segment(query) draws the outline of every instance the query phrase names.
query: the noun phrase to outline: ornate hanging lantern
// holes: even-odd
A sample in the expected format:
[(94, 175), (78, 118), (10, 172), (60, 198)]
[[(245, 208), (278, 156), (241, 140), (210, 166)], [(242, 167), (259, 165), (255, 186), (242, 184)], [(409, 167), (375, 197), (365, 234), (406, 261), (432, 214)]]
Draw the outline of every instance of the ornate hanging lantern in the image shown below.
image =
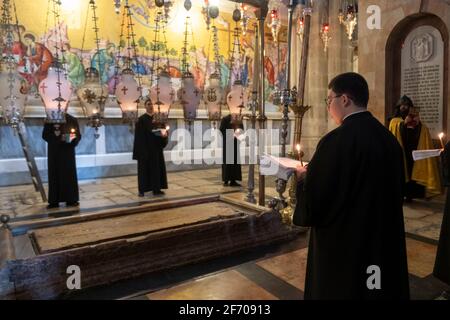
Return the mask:
[(121, 4), (121, 0), (114, 0), (115, 13), (118, 14), (120, 14)]
[(302, 13), (303, 12), (299, 12), (299, 14), (297, 18), (297, 35), (300, 39), (300, 41), (303, 41), (304, 29), (304, 17)]
[(137, 119), (138, 111), (138, 106), (141, 95), (141, 89), (139, 85), (134, 77), (134, 72), (130, 69), (126, 69), (122, 71), (122, 72), (120, 81), (117, 86), (115, 93), (118, 102), (123, 114), (124, 119), (134, 122), (135, 119)]
[(242, 122), (242, 111), (245, 107), (248, 102), (248, 98), (247, 97), (245, 88), (240, 80), (236, 80), (234, 84), (232, 85), (231, 90), (227, 97), (227, 102), (232, 118), (232, 124), (238, 124)]
[(157, 126), (165, 127), (166, 122), (167, 124), (170, 109), (175, 99), (175, 92), (172, 86), (170, 76), (167, 72), (163, 71), (158, 75), (157, 84), (152, 87), (150, 93), (150, 97), (153, 104), (156, 108), (154, 117), (154, 121)]
[(339, 10), (338, 17), (340, 24), (344, 26), (349, 40), (352, 41), (353, 39), (354, 32), (356, 28), (358, 21), (358, 8), (357, 4), (355, 0), (351, 0), (349, 1), (345, 1), (341, 3), (342, 9)]
[(49, 68), (47, 77), (39, 83), (38, 91), (45, 107), (47, 117), (46, 122), (56, 124), (65, 123), (65, 114), (67, 110), (73, 90), (73, 88), (69, 80), (66, 75), (66, 71), (64, 68), (64, 63), (59, 60), (62, 55), (62, 37), (60, 33), (60, 10), (61, 2), (58, 0), (53, 0), (53, 9), (55, 24), (55, 29), (58, 33), (56, 39), (59, 39), (55, 46), (55, 53), (54, 60), (51, 67)]
[(242, 17), (240, 25), (241, 25), (242, 33), (244, 35), (246, 35), (248, 28), (250, 17), (250, 15), (248, 11), (248, 5), (246, 4), (241, 3), (240, 5), (241, 17)]
[(56, 124), (65, 123), (65, 116), (73, 90), (73, 88), (69, 80), (64, 75), (64, 70), (58, 62), (54, 62), (49, 69), (47, 78), (41, 81), (39, 85), (39, 93), (44, 104), (47, 117), (46, 122)]
[(181, 87), (178, 92), (178, 98), (183, 107), (185, 121), (190, 125), (196, 120), (197, 116), (197, 110), (201, 100), (201, 96), (199, 88), (196, 87), (195, 82), (193, 75), (189, 72), (185, 72), (182, 77), (181, 83)]
[(13, 32), (15, 28), (20, 35), (16, 13), (16, 25), (12, 25), (11, 6), (11, 2), (8, 0), (4, 0), (2, 8), (1, 31), (2, 38), (5, 41), (0, 48), (4, 55), (0, 62), (0, 104), (2, 107), (2, 116), (6, 124), (11, 126), (15, 129), (17, 129), (19, 124), (23, 119), (27, 97), (27, 81), (18, 73), (17, 66), (13, 52), (13, 43), (14, 39)]
[(233, 19), (236, 23), (234, 35), (234, 40), (233, 49), (231, 57), (231, 69), (235, 69), (237, 73), (236, 78), (227, 97), (227, 104), (229, 108), (230, 112), (232, 116), (232, 122), (235, 126), (242, 122), (242, 111), (247, 103), (248, 99), (245, 88), (242, 83), (241, 78), (241, 71), (242, 73), (240, 62), (241, 56), (240, 47), (239, 32), (238, 23), (241, 18), (240, 13), (238, 10), (237, 13), (233, 15)]
[[(197, 117), (197, 110), (201, 100), (201, 94), (200, 89), (196, 87), (195, 81), (193, 75), (189, 70), (188, 55), (188, 38), (190, 22), (190, 16), (187, 14), (185, 24), (185, 34), (184, 45), (182, 49), (182, 70), (183, 72), (181, 82), (181, 87), (178, 91), (178, 98), (180, 102), (183, 107), (185, 121), (189, 124), (189, 128)], [(185, 0), (184, 6), (188, 12), (192, 5), (189, 0)]]
[[(86, 71), (86, 82), (77, 90), (77, 94), (86, 117), (89, 119), (88, 125), (95, 129), (95, 138), (99, 139), (98, 129), (103, 125), (102, 120), (104, 117), (105, 104), (108, 97), (108, 85), (102, 82), (99, 73), (103, 73), (103, 69), (99, 71), (94, 68), (88, 68)], [(96, 52), (96, 56), (100, 61), (100, 49), (99, 44), (100, 42), (98, 34), (99, 29), (97, 25), (98, 19), (96, 12), (97, 7), (94, 0), (90, 0), (89, 3), (93, 12), (93, 19), (94, 25), (93, 29), (95, 34)], [(98, 61), (97, 65), (98, 65), (100, 69), (102, 64)]]
[(328, 47), (331, 39), (330, 32), (330, 27), (328, 22), (324, 22), (322, 25), (320, 32), (320, 36), (322, 41), (324, 45), (324, 52), (327, 52)]
[[(134, 131), (134, 125), (137, 120), (138, 114), (138, 108), (142, 95), (141, 77), (138, 73), (136, 81), (135, 77), (135, 73), (133, 72), (131, 64), (133, 60), (138, 64), (135, 36), (133, 26), (132, 13), (128, 1), (126, 0), (123, 12), (122, 25), (122, 29), (120, 37), (120, 45), (118, 49), (117, 61), (116, 62), (115, 89), (114, 89), (117, 101), (122, 111), (124, 123), (130, 123), (130, 131)], [(119, 64), (122, 57), (120, 55), (122, 49), (126, 42), (127, 54), (125, 58), (125, 67), (119, 76)], [(126, 27), (126, 41), (122, 39), (124, 34), (123, 28)]]
[(89, 125), (94, 128), (96, 132), (94, 137), (99, 138), (98, 128), (102, 126), (102, 119), (104, 118), (104, 114), (105, 104), (107, 99), (108, 87), (106, 84), (102, 84), (97, 70), (93, 68), (87, 68), (86, 71), (86, 79), (85, 83), (81, 88), (77, 90), (77, 94), (86, 117), (89, 119)]
[(0, 103), (3, 111), (2, 116), (6, 124), (16, 128), (21, 121), (23, 121), (23, 117), (25, 113), (25, 106), (27, 99), (27, 89), (26, 80), (18, 74), (16, 64), (7, 57), (4, 57), (0, 63)]
[(221, 111), (225, 93), (223, 89), (220, 84), (221, 77), (220, 72), (220, 61), (218, 41), (217, 26), (212, 26), (213, 36), (214, 49), (215, 63), (215, 69), (209, 78), (209, 85), (205, 88), (204, 97), (204, 101), (208, 111), (209, 119), (212, 123), (215, 130), (217, 121), (220, 121), (221, 117)]
[[(155, 29), (155, 36), (153, 44), (152, 70), (152, 74), (157, 74), (156, 79), (150, 90), (150, 98), (152, 103), (156, 108), (153, 120), (156, 126), (164, 128), (168, 120), (170, 109), (175, 99), (175, 92), (172, 86), (170, 75), (160, 64), (161, 60), (159, 45), (163, 40), (164, 44), (166, 58), (167, 69), (171, 68), (167, 50), (166, 27), (166, 21), (165, 17), (161, 11), (159, 11), (156, 16), (155, 21), (156, 28)], [(161, 42), (160, 27), (162, 30), (162, 34), (163, 38)]]
[(278, 41), (278, 37), (281, 26), (281, 21), (279, 16), (279, 12), (278, 8), (273, 8), (270, 12), (270, 19), (268, 23), (268, 25), (271, 29), (272, 34), (274, 42), (277, 43)]

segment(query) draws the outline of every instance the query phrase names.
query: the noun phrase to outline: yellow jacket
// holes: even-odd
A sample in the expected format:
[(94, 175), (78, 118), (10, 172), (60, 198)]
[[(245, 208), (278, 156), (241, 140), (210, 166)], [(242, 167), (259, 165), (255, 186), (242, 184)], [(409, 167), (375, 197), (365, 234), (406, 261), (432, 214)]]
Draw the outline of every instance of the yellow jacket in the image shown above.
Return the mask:
[[(426, 196), (428, 197), (438, 195), (442, 193), (441, 178), (439, 173), (438, 160), (437, 158), (429, 158), (427, 159), (419, 160), (414, 162), (411, 178), (411, 180), (415, 181), (419, 184), (425, 186), (426, 190)], [(434, 149), (429, 130), (423, 122), (422, 125), (417, 149), (420, 150)], [(400, 116), (392, 119), (389, 125), (389, 129), (394, 135), (404, 150), (400, 129), (401, 125), (404, 121)], [(406, 159), (404, 156), (405, 178), (407, 183), (409, 181), (406, 164)]]

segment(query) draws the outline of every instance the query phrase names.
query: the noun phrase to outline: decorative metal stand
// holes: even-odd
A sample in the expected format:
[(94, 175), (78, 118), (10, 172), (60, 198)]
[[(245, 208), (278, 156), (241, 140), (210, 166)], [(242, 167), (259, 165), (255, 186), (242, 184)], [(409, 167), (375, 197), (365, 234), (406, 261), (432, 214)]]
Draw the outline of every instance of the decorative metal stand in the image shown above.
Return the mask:
[[(293, 25), (293, 13), (296, 7), (301, 2), (298, 0), (290, 0), (288, 6), (288, 41), (286, 87), (284, 90), (275, 94), (276, 102), (282, 105), (283, 110), (281, 139), (282, 141), (281, 157), (286, 157), (286, 150), (288, 130), (289, 115), (289, 108), (294, 112), (295, 116), (294, 138), (292, 142), (292, 152), (290, 156), (295, 156), (294, 152), (296, 145), (300, 145), (303, 119), (304, 115), (310, 108), (310, 106), (303, 106), (309, 48), (309, 41), (311, 26), (312, 3), (308, 0), (303, 10), (304, 21), (303, 40), (301, 63), (301, 67), (299, 75), (299, 91), (295, 86), (291, 89), (290, 77), (291, 65), (291, 57), (292, 49), (291, 44)], [(291, 223), (292, 219), (293, 209), (295, 208), (297, 180), (294, 173), (289, 180), (290, 184), (289, 193), (289, 200), (287, 201), (283, 194), (286, 190), (288, 181), (281, 179), (276, 179), (276, 190), (278, 193), (278, 198), (272, 200), (270, 206), (279, 210), (282, 215), (283, 219), (286, 223)]]

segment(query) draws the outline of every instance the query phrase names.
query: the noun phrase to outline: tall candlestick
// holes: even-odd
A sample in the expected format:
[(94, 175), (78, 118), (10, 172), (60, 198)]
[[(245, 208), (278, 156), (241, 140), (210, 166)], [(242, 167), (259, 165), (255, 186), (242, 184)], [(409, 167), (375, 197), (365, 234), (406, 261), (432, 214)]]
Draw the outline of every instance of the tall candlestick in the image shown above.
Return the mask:
[(440, 141), (441, 145), (441, 148), (444, 149), (445, 148), (443, 142), (443, 140), (442, 140), (444, 136), (444, 133), (440, 133), (439, 136)]

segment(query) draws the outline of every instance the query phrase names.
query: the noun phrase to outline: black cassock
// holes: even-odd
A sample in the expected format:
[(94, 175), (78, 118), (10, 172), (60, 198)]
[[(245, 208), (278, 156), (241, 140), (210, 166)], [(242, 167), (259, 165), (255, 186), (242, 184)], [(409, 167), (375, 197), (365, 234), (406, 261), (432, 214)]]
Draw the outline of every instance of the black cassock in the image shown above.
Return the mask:
[[(294, 215), (294, 225), (311, 227), (305, 286), (305, 299), (409, 299), (409, 288), (403, 212), (404, 171), (402, 149), (392, 134), (367, 111), (349, 116), (340, 127), (327, 134), (319, 143), (315, 154), (308, 167), (306, 177), (297, 187), (297, 204)], [(374, 271), (367, 269), (371, 266), (379, 266), (381, 273), (381, 290), (368, 290), (367, 281), (374, 285)]]
[(436, 277), (450, 286), (450, 189), (449, 191), (450, 183), (450, 142), (448, 142), (445, 147), (444, 151), (441, 155), (443, 174), (444, 179), (443, 180), (447, 189), (447, 194), (444, 212), (436, 259), (433, 274)]
[(224, 117), (221, 121), (220, 126), (220, 130), (222, 134), (223, 142), (223, 153), (222, 176), (222, 181), (226, 182), (231, 181), (242, 181), (241, 164), (238, 163), (239, 155), (238, 140), (235, 138), (233, 138), (234, 152), (234, 156), (228, 155), (228, 162), (227, 159), (227, 151), (226, 144), (227, 134), (227, 130), (234, 129), (239, 129), (243, 130), (244, 128), (242, 124), (236, 125), (232, 124), (230, 115)]
[[(66, 123), (60, 125), (58, 130), (58, 125), (50, 124), (44, 124), (43, 138), (48, 144), (48, 170), (49, 192), (48, 202), (51, 204), (57, 204), (61, 202), (74, 203), (79, 201), (79, 195), (75, 153), (75, 148), (81, 140), (81, 135), (77, 119), (66, 113)], [(72, 142), (68, 143), (64, 140), (65, 136), (70, 134), (74, 128), (76, 137)]]
[(152, 191), (157, 191), (168, 188), (166, 169), (163, 150), (168, 144), (168, 137), (164, 138), (159, 134), (152, 131), (157, 129), (153, 122), (153, 117), (146, 113), (139, 118), (135, 128), (135, 135), (133, 153), (133, 159), (138, 161), (138, 182), (139, 192), (142, 193)]

